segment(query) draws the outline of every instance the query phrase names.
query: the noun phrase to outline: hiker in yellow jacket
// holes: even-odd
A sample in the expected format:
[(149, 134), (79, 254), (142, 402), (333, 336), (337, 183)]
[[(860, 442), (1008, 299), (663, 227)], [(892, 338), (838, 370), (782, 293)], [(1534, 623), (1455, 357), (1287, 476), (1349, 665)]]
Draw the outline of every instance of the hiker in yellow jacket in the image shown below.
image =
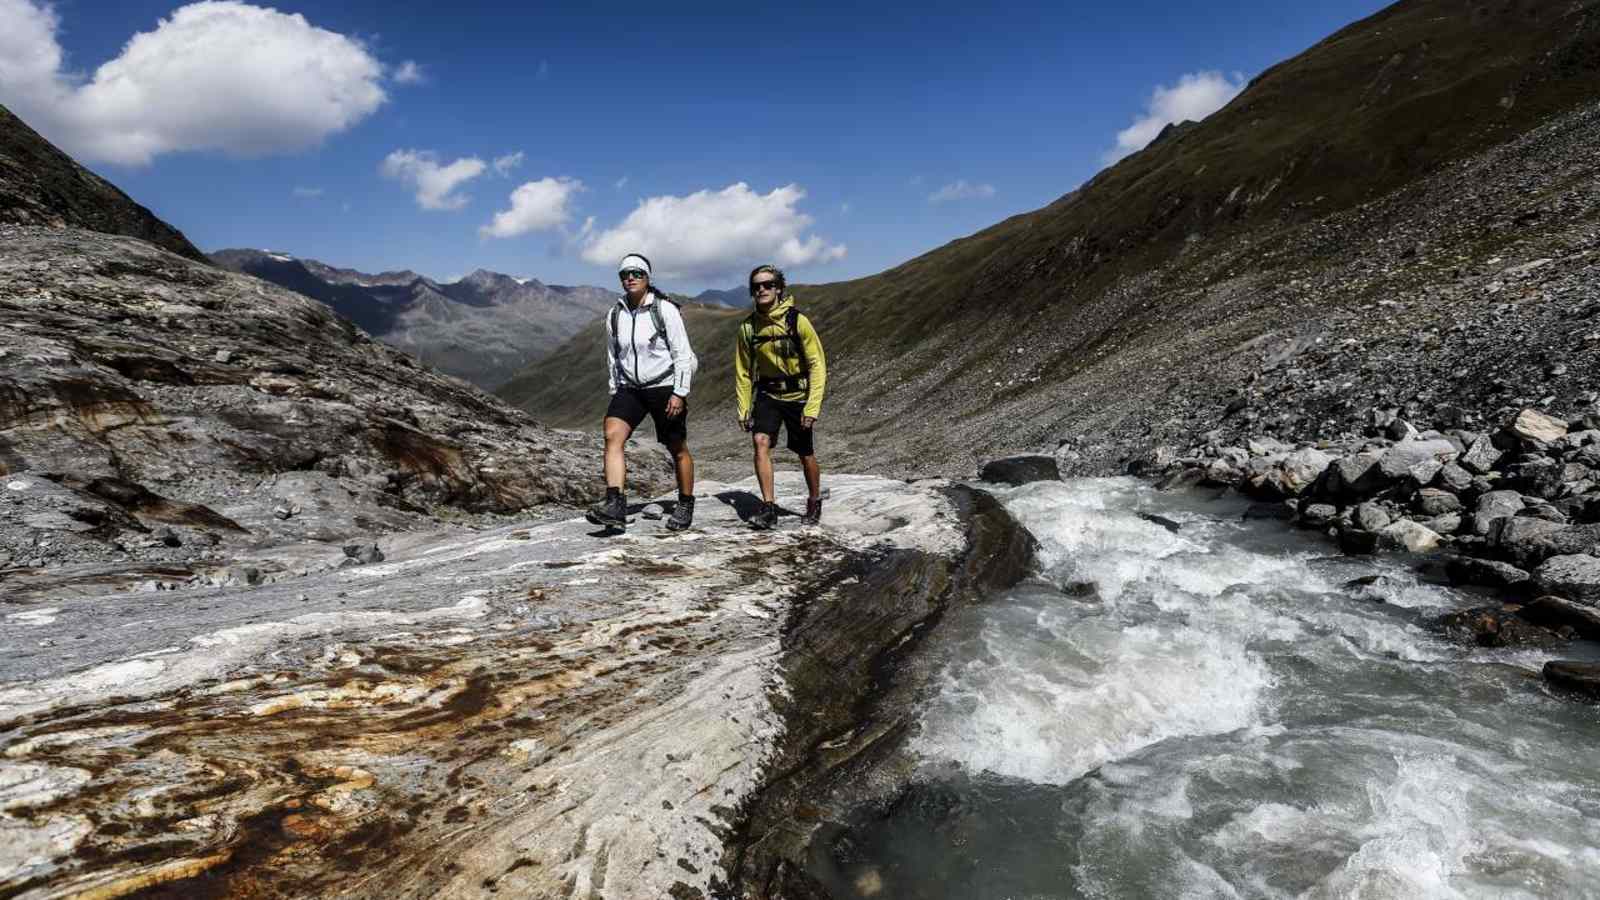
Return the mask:
[(754, 309), (738, 331), (735, 365), (738, 418), (742, 429), (752, 433), (755, 471), (764, 504), (750, 520), (751, 527), (768, 530), (776, 525), (777, 513), (771, 452), (781, 425), (787, 432), (787, 447), (798, 455), (809, 493), (802, 524), (818, 525), (821, 515), (820, 471), (814, 449), (814, 426), (820, 414), (826, 381), (826, 364), (821, 342), (809, 319), (796, 309), (793, 296), (784, 294), (786, 284), (783, 272), (774, 265), (760, 265), (751, 272), (748, 283)]

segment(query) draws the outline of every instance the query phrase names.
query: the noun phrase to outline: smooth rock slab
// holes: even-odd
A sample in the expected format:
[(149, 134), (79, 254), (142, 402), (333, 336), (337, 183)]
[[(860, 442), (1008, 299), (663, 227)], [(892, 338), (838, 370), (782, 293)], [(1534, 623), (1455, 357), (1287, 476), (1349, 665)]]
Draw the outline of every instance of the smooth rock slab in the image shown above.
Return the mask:
[(1508, 588), (1529, 582), (1532, 576), (1526, 571), (1504, 562), (1463, 556), (1455, 556), (1446, 561), (1446, 573), (1452, 584), (1486, 586), (1500, 588)]
[(1548, 662), (1543, 667), (1542, 674), (1545, 682), (1554, 689), (1594, 700), (1600, 700), (1600, 664), (1576, 661), (1557, 660)]
[(1534, 623), (1548, 627), (1571, 627), (1579, 637), (1590, 640), (1600, 640), (1600, 610), (1576, 604), (1556, 596), (1541, 596), (1523, 605), (1518, 615)]

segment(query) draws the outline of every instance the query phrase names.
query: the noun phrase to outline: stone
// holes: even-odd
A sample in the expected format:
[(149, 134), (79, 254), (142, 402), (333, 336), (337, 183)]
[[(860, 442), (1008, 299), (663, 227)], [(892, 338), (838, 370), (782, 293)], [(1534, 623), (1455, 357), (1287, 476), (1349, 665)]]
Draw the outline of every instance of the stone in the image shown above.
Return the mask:
[(1565, 436), (1568, 432), (1567, 422), (1529, 408), (1522, 410), (1509, 428), (1512, 432), (1525, 441), (1539, 441), (1545, 443), (1551, 443)]
[(1600, 663), (1562, 660), (1553, 660), (1544, 664), (1542, 671), (1542, 678), (1554, 690), (1592, 700), (1600, 700)]
[(1493, 441), (1487, 436), (1480, 436), (1460, 457), (1458, 461), (1461, 467), (1474, 474), (1480, 475), (1487, 474), (1504, 454), (1494, 446)]
[(1383, 476), (1377, 464), (1383, 454), (1379, 451), (1365, 451), (1335, 460), (1328, 468), (1328, 489), (1335, 498), (1353, 499), (1371, 492), (1383, 485)]
[(1456, 449), (1449, 441), (1443, 440), (1426, 441), (1418, 440), (1410, 440), (1397, 443), (1384, 453), (1377, 464), (1386, 483), (1396, 481), (1405, 477), (1413, 466), (1426, 461), (1448, 462), (1456, 457)]
[(658, 520), (664, 517), (664, 509), (660, 504), (654, 503), (646, 505), (640, 509), (639, 514), (643, 518), (651, 520)]
[(1600, 610), (1570, 602), (1560, 597), (1548, 595), (1538, 597), (1522, 605), (1518, 615), (1527, 620), (1546, 627), (1571, 627), (1578, 636), (1587, 640), (1600, 640)]
[(1417, 490), (1432, 484), (1444, 467), (1443, 463), (1435, 459), (1422, 461), (1411, 467), (1407, 472), (1405, 480), (1410, 490)]
[(1300, 495), (1316, 483), (1333, 461), (1333, 457), (1315, 448), (1302, 448), (1291, 453), (1280, 461), (1275, 468), (1266, 478), (1267, 486), (1275, 490), (1278, 495), (1291, 497)]
[(1425, 553), (1436, 549), (1444, 542), (1441, 535), (1418, 523), (1401, 518), (1380, 531), (1380, 546), (1416, 553)]
[(1139, 518), (1157, 525), (1165, 529), (1171, 533), (1178, 533), (1181, 528), (1181, 523), (1166, 517), (1151, 513), (1143, 512), (1138, 513)]
[(1266, 437), (1251, 438), (1246, 443), (1246, 448), (1252, 456), (1268, 456), (1280, 454), (1286, 454), (1293, 450), (1293, 447), (1278, 440)]
[(375, 543), (361, 543), (357, 544), (345, 545), (342, 549), (347, 558), (363, 565), (384, 561), (386, 557)]
[(233, 361), (234, 355), (232, 351), (227, 349), (220, 349), (215, 352), (213, 357), (216, 362), (223, 364), (228, 364)]
[(1448, 636), (1483, 647), (1531, 646), (1550, 646), (1561, 643), (1565, 640), (1561, 635), (1520, 618), (1513, 612), (1497, 606), (1476, 608), (1449, 613), (1440, 618), (1439, 623)]
[(1564, 468), (1560, 463), (1552, 459), (1542, 457), (1537, 459), (1517, 464), (1511, 471), (1512, 484), (1524, 495), (1547, 499), (1555, 498), (1562, 487)]
[(1333, 523), (1338, 517), (1338, 508), (1330, 504), (1315, 503), (1307, 505), (1301, 509), (1299, 523), (1305, 527), (1316, 529), (1324, 528)]
[(1463, 521), (1463, 516), (1459, 513), (1448, 513), (1441, 515), (1419, 520), (1419, 523), (1441, 535), (1455, 535), (1460, 531)]
[(985, 482), (1006, 484), (1015, 486), (1040, 481), (1060, 481), (1060, 474), (1056, 458), (1050, 455), (1036, 454), (1025, 454), (995, 459), (984, 464), (979, 474), (979, 479)]
[(1342, 552), (1351, 555), (1366, 555), (1374, 553), (1378, 547), (1379, 542), (1377, 533), (1353, 528), (1342, 528), (1338, 533), (1338, 541)]
[(1553, 556), (1545, 560), (1533, 574), (1541, 592), (1558, 595), (1589, 606), (1600, 606), (1600, 557), (1573, 554)]
[(1511, 517), (1524, 508), (1525, 504), (1520, 494), (1514, 491), (1491, 491), (1482, 495), (1478, 500), (1473, 517), (1473, 532), (1481, 536), (1487, 536), (1494, 521), (1499, 518)]
[(1453, 556), (1446, 560), (1445, 568), (1446, 574), (1451, 583), (1457, 585), (1473, 585), (1500, 588), (1509, 588), (1530, 582), (1532, 576), (1527, 572), (1508, 563), (1466, 556)]
[(1180, 491), (1197, 487), (1206, 479), (1206, 471), (1201, 468), (1195, 467), (1193, 468), (1185, 468), (1171, 473), (1157, 483), (1157, 490), (1164, 492)]
[(182, 541), (178, 534), (173, 531), (170, 527), (162, 527), (152, 532), (152, 538), (168, 548), (176, 548), (182, 546)]
[(1472, 473), (1456, 463), (1445, 463), (1440, 469), (1438, 474), (1434, 480), (1434, 484), (1440, 488), (1459, 494), (1470, 489), (1473, 482)]
[(1438, 516), (1459, 511), (1463, 508), (1460, 499), (1454, 494), (1443, 490), (1432, 488), (1424, 488), (1418, 492), (1417, 496), (1413, 499), (1413, 508), (1426, 516)]
[(1564, 531), (1566, 526), (1536, 518), (1517, 516), (1499, 519), (1492, 524), (1489, 536), (1491, 546), (1497, 549), (1501, 556), (1523, 568), (1532, 568), (1545, 558), (1554, 554), (1544, 539), (1556, 532)]
[(1390, 515), (1381, 505), (1371, 502), (1365, 502), (1357, 506), (1352, 520), (1356, 527), (1369, 532), (1379, 532), (1388, 526), (1392, 521)]
[(1412, 440), (1418, 437), (1418, 430), (1409, 422), (1403, 419), (1397, 418), (1385, 428), (1385, 436), (1394, 441), (1405, 441)]
[(1241, 516), (1242, 520), (1266, 520), (1289, 521), (1295, 517), (1295, 509), (1291, 502), (1262, 502), (1252, 503)]
[(287, 505), (279, 504), (274, 507), (272, 511), (273, 516), (280, 520), (288, 520), (293, 514), (293, 509)]

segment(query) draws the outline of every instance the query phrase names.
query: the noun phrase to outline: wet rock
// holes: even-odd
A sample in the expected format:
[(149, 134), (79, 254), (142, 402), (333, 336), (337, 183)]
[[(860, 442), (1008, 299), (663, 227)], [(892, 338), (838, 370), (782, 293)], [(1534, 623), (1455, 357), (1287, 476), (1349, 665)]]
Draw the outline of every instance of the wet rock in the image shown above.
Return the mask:
[(1397, 443), (1379, 457), (1378, 467), (1385, 484), (1405, 478), (1412, 467), (1424, 462), (1450, 462), (1456, 457), (1456, 449), (1450, 442), (1443, 440), (1424, 441), (1420, 440), (1410, 440)]
[(1368, 555), (1376, 552), (1379, 544), (1378, 536), (1375, 532), (1361, 530), (1353, 527), (1340, 529), (1338, 536), (1338, 541), (1342, 552), (1351, 555)]
[(1537, 441), (1545, 443), (1551, 443), (1565, 436), (1569, 430), (1566, 422), (1530, 408), (1522, 410), (1509, 428), (1518, 437), (1526, 441)]
[(1579, 636), (1588, 640), (1600, 640), (1600, 612), (1594, 608), (1574, 603), (1557, 596), (1545, 595), (1536, 598), (1522, 605), (1518, 615), (1538, 625), (1553, 628), (1569, 627)]
[(1585, 555), (1558, 555), (1546, 559), (1533, 574), (1541, 591), (1561, 596), (1591, 606), (1600, 606), (1600, 557)]
[(1252, 503), (1240, 517), (1244, 520), (1267, 520), (1288, 521), (1293, 519), (1296, 514), (1295, 506), (1289, 501), (1281, 502), (1262, 502)]
[(1566, 526), (1536, 518), (1518, 516), (1499, 519), (1493, 522), (1489, 536), (1490, 544), (1505, 558), (1523, 568), (1532, 568), (1548, 556), (1555, 555), (1551, 545), (1544, 540), (1555, 533), (1565, 530)]
[(1198, 487), (1205, 481), (1206, 475), (1205, 470), (1198, 468), (1185, 468), (1169, 475), (1157, 483), (1157, 489), (1164, 492), (1181, 491)]
[(1304, 506), (1301, 510), (1299, 522), (1305, 527), (1315, 529), (1325, 528), (1338, 519), (1338, 508), (1330, 504), (1315, 503)]
[(1494, 522), (1498, 519), (1514, 516), (1525, 506), (1522, 496), (1514, 491), (1489, 491), (1478, 498), (1472, 521), (1474, 534), (1487, 537)]
[(1532, 576), (1526, 571), (1504, 562), (1467, 556), (1454, 556), (1446, 561), (1445, 571), (1452, 584), (1484, 586), (1504, 589), (1530, 583)]
[(979, 474), (979, 480), (987, 482), (1020, 485), (1038, 481), (1060, 481), (1060, 472), (1054, 455), (1030, 454), (1007, 457), (990, 461), (984, 464)]
[(1446, 634), (1454, 639), (1484, 647), (1551, 646), (1565, 642), (1567, 638), (1556, 632), (1524, 620), (1514, 612), (1498, 606), (1457, 611), (1443, 616), (1439, 622)]
[(1279, 466), (1275, 480), (1276, 487), (1284, 496), (1297, 496), (1311, 487), (1323, 474), (1333, 462), (1333, 457), (1328, 454), (1314, 448), (1303, 448), (1289, 454)]
[(1380, 531), (1380, 546), (1416, 553), (1428, 552), (1436, 549), (1444, 542), (1441, 535), (1418, 523), (1401, 518)]
[(1600, 663), (1560, 660), (1546, 662), (1542, 670), (1542, 678), (1553, 690), (1592, 700), (1600, 700)]
[(1153, 513), (1140, 512), (1138, 514), (1139, 518), (1160, 526), (1168, 531), (1172, 533), (1178, 533), (1182, 524), (1171, 519)]
[(1333, 497), (1343, 499), (1354, 499), (1376, 490), (1383, 485), (1383, 475), (1377, 465), (1383, 453), (1377, 451), (1365, 451), (1335, 460), (1327, 469), (1327, 489)]

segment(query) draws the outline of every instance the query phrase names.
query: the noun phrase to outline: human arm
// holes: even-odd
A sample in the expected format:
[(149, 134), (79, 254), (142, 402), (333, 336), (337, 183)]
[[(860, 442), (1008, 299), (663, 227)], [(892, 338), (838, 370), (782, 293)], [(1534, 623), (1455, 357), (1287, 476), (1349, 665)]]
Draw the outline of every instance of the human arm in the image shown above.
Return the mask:
[(607, 383), (607, 397), (615, 395), (617, 390), (617, 381), (616, 362), (613, 356), (615, 344), (615, 337), (612, 330), (614, 317), (609, 310), (603, 317), (605, 336), (603, 351), (606, 361)]
[(673, 396), (680, 398), (686, 397), (690, 393), (692, 378), (698, 366), (698, 359), (692, 348), (681, 313), (677, 306), (671, 303), (664, 303), (662, 311), (668, 342), (672, 350), (674, 371), (673, 386)]
[(754, 364), (745, 332), (745, 326), (741, 326), (736, 332), (735, 379), (735, 392), (737, 417), (742, 424), (750, 419), (753, 400), (751, 378), (751, 368)]

